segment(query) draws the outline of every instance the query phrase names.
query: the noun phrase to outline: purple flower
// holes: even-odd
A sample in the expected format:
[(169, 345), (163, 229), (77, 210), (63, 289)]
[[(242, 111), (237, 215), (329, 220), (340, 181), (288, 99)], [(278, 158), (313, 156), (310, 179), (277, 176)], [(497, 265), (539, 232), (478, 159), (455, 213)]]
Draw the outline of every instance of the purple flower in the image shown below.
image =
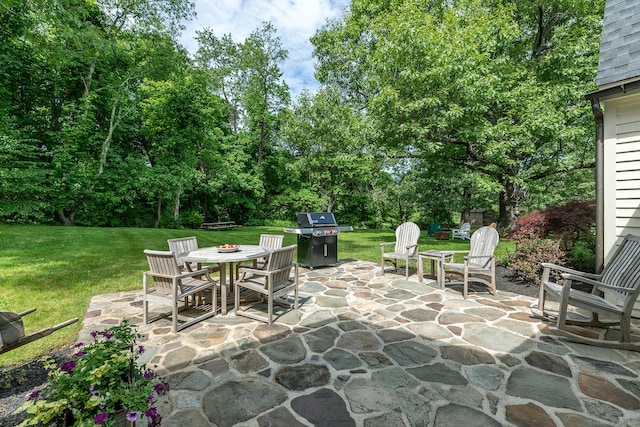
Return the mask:
[(113, 333), (111, 332), (104, 332), (103, 335), (106, 339), (110, 339), (113, 335)]
[(169, 384), (167, 383), (160, 383), (155, 385), (154, 384), (153, 390), (159, 395), (169, 392)]
[(73, 357), (77, 358), (87, 354), (87, 352), (83, 350), (81, 350), (77, 352), (73, 355)]
[(83, 347), (84, 345), (84, 343), (83, 343), (79, 342), (81, 343), (77, 343), (73, 346), (76, 348)]
[(89, 391), (92, 396), (100, 396), (100, 392), (96, 390), (94, 385), (92, 385), (89, 387)]
[(138, 411), (131, 411), (133, 412), (128, 412), (126, 416), (127, 420), (131, 422), (135, 422), (138, 418), (140, 414), (140, 412)]
[(143, 354), (145, 350), (144, 346), (140, 345), (138, 348), (138, 352), (139, 354)]
[(148, 396), (148, 401), (151, 403), (155, 402), (156, 399), (155, 394), (154, 395), (153, 393)]
[(109, 416), (107, 412), (103, 412), (98, 414), (94, 417), (94, 424), (99, 425), (103, 425), (108, 418)]
[(36, 390), (29, 395), (28, 400), (37, 400), (37, 399), (43, 390), (37, 389), (39, 390)]
[(70, 361), (65, 363), (61, 366), (60, 370), (66, 372), (71, 375), (73, 370), (76, 366), (76, 362), (74, 361)]
[(98, 336), (99, 332), (100, 331), (95, 330), (90, 333), (90, 334), (94, 339)]
[(149, 379), (154, 377), (155, 374), (153, 370), (151, 369), (147, 369), (143, 374), (144, 378), (145, 378)]

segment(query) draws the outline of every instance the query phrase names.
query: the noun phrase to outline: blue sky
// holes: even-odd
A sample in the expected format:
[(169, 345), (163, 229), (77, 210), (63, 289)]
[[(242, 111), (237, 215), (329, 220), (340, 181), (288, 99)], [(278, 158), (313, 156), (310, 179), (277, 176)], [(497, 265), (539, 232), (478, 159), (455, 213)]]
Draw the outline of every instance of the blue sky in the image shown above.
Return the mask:
[(241, 42), (251, 33), (262, 26), (263, 22), (270, 21), (276, 29), (283, 46), (289, 53), (289, 58), (281, 67), (284, 79), (288, 85), (294, 99), (304, 87), (312, 91), (318, 87), (318, 83), (313, 76), (312, 46), (308, 39), (328, 20), (341, 17), (345, 8), (350, 4), (350, 0), (195, 0), (197, 18), (188, 22), (180, 40), (181, 44), (193, 55), (197, 49), (196, 31), (208, 27), (218, 36), (230, 34), (234, 41)]

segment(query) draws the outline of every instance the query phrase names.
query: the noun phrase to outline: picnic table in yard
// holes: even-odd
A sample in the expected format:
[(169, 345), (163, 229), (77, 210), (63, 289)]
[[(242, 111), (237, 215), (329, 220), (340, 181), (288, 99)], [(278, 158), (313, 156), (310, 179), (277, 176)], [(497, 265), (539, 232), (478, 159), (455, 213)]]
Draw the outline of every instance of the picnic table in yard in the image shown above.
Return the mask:
[(209, 230), (214, 230), (227, 229), (234, 228), (238, 226), (234, 221), (219, 221), (217, 222), (213, 222), (203, 223), (201, 224), (201, 228)]

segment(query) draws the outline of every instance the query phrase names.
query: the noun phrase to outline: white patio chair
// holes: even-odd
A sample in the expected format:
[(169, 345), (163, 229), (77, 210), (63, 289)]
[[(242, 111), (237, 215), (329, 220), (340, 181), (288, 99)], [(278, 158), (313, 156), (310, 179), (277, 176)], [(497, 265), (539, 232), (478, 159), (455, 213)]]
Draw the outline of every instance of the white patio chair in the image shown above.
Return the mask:
[(471, 227), (470, 223), (466, 222), (461, 225), (459, 229), (453, 229), (452, 232), (452, 239), (456, 239), (456, 238), (465, 240), (469, 240), (470, 238), (470, 233)]
[[(398, 267), (397, 261), (402, 259), (405, 263), (405, 274), (407, 279), (409, 275), (409, 262), (413, 261), (417, 264), (418, 256), (418, 241), (420, 234), (420, 229), (415, 223), (407, 222), (400, 225), (396, 230), (396, 242), (385, 242), (380, 244), (381, 250), (381, 264), (382, 276), (385, 272), (385, 262), (392, 262), (396, 271)], [(385, 252), (385, 246), (394, 245), (394, 252)]]
[(449, 273), (456, 275), (462, 276), (463, 290), (463, 297), (466, 298), (468, 293), (469, 282), (473, 282), (480, 283), (489, 287), (493, 295), (497, 294), (495, 274), (495, 258), (494, 253), (499, 241), (499, 234), (495, 228), (488, 226), (479, 228), (471, 237), (470, 246), (470, 251), (449, 251), (449, 253), (468, 253), (464, 258), (463, 263), (447, 262), (441, 263), (443, 272), (445, 276)]

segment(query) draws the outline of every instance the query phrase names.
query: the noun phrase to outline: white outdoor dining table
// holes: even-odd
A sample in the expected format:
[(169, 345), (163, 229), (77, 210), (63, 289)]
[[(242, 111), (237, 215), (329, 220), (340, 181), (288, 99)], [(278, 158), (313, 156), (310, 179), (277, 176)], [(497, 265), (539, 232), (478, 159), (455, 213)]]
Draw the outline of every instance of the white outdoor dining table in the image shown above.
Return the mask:
[(217, 247), (200, 248), (195, 250), (179, 254), (178, 257), (181, 261), (204, 263), (216, 263), (220, 265), (220, 274), (221, 294), (221, 314), (227, 314), (227, 293), (230, 288), (227, 285), (226, 275), (227, 265), (230, 265), (229, 272), (230, 278), (229, 282), (232, 287), (233, 283), (233, 271), (234, 273), (233, 263), (257, 259), (268, 255), (271, 251), (267, 248), (256, 245), (239, 245), (237, 251), (233, 252), (219, 252)]

